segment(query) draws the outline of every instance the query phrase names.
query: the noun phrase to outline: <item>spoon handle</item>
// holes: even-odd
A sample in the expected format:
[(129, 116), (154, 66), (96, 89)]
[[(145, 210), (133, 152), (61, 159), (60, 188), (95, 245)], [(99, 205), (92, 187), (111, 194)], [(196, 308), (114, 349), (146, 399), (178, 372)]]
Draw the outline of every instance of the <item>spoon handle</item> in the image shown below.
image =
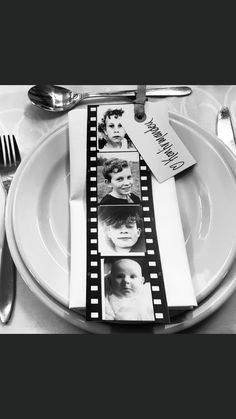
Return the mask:
[[(155, 97), (176, 96), (185, 96), (191, 94), (192, 92), (191, 88), (186, 86), (166, 86), (168, 87), (147, 88), (146, 91), (146, 96), (149, 97)], [(120, 97), (134, 97), (138, 91), (134, 90), (122, 90), (120, 91), (102, 92), (92, 93), (88, 93), (86, 94), (86, 98), (95, 98)]]

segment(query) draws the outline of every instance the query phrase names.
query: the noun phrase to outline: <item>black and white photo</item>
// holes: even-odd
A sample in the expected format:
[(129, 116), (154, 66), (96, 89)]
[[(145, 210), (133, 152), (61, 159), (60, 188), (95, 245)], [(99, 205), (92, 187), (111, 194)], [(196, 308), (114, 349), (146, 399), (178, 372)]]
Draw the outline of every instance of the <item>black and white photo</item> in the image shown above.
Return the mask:
[(122, 125), (122, 116), (125, 111), (121, 108), (106, 108), (102, 105), (98, 110), (98, 125), (97, 129), (98, 135), (98, 149), (104, 152), (107, 151), (117, 151), (136, 150), (131, 140)]
[(135, 152), (131, 153), (120, 153), (118, 158), (116, 153), (98, 153), (97, 160), (97, 177), (98, 199), (98, 203), (104, 205), (140, 204), (141, 200), (140, 183), (140, 175), (139, 154)]
[(120, 206), (102, 206), (104, 205), (98, 207), (98, 234), (99, 250), (102, 255), (115, 255), (117, 254), (122, 255), (133, 254), (137, 255), (144, 254), (146, 249), (145, 242), (145, 237), (143, 229), (142, 210), (141, 206), (134, 206), (130, 205)]
[(143, 268), (144, 262), (142, 258), (120, 258), (108, 259), (104, 260), (102, 279), (103, 283), (103, 319), (111, 321), (154, 321), (154, 316), (153, 303), (150, 284), (144, 277)]

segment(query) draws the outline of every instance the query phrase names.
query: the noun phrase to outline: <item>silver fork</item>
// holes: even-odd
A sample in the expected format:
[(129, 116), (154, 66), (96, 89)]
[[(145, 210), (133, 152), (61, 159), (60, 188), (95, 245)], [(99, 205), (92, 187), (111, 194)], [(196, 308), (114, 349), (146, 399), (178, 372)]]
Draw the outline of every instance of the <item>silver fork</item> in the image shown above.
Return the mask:
[(16, 271), (9, 249), (6, 236), (5, 227), (5, 208), (7, 196), (14, 174), (21, 161), (21, 158), (18, 146), (14, 135), (2, 135), (0, 138), (0, 181), (3, 186), (5, 194), (5, 200), (2, 213), (0, 215), (1, 219), (0, 244), (0, 250), (2, 247), (2, 251), (0, 263), (0, 319), (3, 324), (7, 324), (10, 319), (14, 306), (16, 286)]

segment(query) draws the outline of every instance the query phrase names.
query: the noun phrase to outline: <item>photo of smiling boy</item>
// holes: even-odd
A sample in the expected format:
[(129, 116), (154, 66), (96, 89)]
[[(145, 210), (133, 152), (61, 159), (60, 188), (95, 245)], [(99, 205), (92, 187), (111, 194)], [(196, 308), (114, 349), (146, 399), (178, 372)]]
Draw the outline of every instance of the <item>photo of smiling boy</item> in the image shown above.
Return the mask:
[[(126, 154), (126, 159), (114, 157), (109, 154), (109, 158), (102, 159), (102, 167), (98, 165), (98, 198), (100, 205), (109, 205), (132, 204), (140, 204), (140, 185), (139, 168), (138, 153), (123, 153)], [(133, 161), (127, 160), (127, 154), (132, 154)], [(133, 165), (136, 173), (134, 175)], [(136, 189), (137, 194), (132, 190)], [(101, 177), (103, 177), (103, 183), (101, 178)]]
[(103, 255), (116, 255), (114, 254), (125, 255), (129, 254), (138, 255), (143, 255), (146, 249), (144, 235), (143, 231), (142, 212), (141, 206), (129, 206), (99, 206), (98, 211), (98, 226), (99, 248), (99, 252)]
[(102, 106), (103, 114), (100, 124), (98, 122), (98, 149), (105, 151), (109, 151), (113, 150), (119, 151), (123, 151), (131, 149), (135, 149), (133, 144), (122, 125), (122, 116), (125, 110), (116, 108), (114, 109), (109, 108), (104, 111)]

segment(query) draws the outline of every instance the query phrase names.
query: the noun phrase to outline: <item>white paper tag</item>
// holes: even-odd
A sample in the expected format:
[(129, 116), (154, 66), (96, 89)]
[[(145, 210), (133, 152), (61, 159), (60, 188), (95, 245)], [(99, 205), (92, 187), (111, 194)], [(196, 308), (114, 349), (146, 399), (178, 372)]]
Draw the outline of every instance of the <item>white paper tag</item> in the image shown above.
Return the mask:
[(197, 163), (169, 123), (168, 112), (168, 105), (163, 102), (152, 103), (146, 102), (145, 107), (146, 120), (142, 122), (137, 122), (135, 118), (133, 105), (122, 105), (122, 109), (125, 111), (122, 117), (122, 125), (133, 143), (149, 167), (153, 174), (160, 183), (190, 167)]

